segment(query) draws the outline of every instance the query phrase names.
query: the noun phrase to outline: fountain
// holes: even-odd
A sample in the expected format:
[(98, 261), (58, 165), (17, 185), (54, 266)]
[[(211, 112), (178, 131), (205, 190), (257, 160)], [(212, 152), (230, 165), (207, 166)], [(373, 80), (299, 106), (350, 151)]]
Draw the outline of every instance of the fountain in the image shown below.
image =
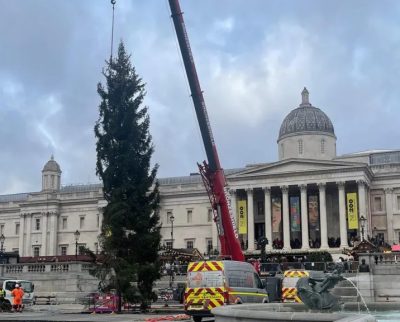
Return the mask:
[(351, 312), (345, 312), (341, 311), (339, 302), (337, 297), (329, 292), (339, 282), (346, 279), (341, 274), (343, 271), (343, 266), (337, 263), (331, 273), (328, 273), (322, 276), (312, 276), (300, 278), (296, 284), (297, 294), (303, 303), (282, 303), (252, 304), (232, 306), (218, 307), (212, 310), (216, 322), (241, 321), (306, 321), (310, 321), (370, 322), (376, 322), (376, 318), (369, 314), (369, 309), (359, 291), (353, 282), (348, 279), (360, 296), (366, 309), (368, 314), (363, 314)]

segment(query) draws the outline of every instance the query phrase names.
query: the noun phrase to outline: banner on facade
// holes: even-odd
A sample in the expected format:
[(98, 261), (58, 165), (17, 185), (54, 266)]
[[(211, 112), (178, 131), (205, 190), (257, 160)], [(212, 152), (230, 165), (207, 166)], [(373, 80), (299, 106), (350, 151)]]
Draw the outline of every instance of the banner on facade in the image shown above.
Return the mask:
[(238, 206), (237, 210), (238, 214), (239, 230), (239, 234), (247, 234), (247, 201), (245, 200), (239, 200), (238, 202)]
[(319, 210), (318, 200), (318, 196), (316, 195), (310, 195), (308, 198), (308, 209), (309, 229), (312, 230), (319, 231), (320, 227)]
[(297, 232), (301, 231), (301, 227), (300, 210), (300, 198), (297, 196), (293, 196), (289, 198), (290, 208), (291, 232)]
[(281, 205), (281, 198), (277, 197), (273, 197), (271, 201), (272, 205), (272, 232), (275, 233), (279, 233), (280, 231), (281, 222), (282, 218)]
[(358, 216), (357, 197), (357, 193), (347, 193), (347, 208), (348, 224), (348, 228), (351, 229), (358, 229)]

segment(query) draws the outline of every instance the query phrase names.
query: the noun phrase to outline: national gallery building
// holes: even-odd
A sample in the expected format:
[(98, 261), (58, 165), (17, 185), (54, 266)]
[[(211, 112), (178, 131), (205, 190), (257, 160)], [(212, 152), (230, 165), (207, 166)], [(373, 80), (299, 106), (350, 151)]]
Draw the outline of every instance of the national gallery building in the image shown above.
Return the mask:
[[(400, 150), (377, 150), (336, 156), (336, 136), (332, 122), (324, 112), (310, 103), (308, 90), (304, 88), (300, 105), (291, 111), (282, 122), (277, 141), (279, 160), (272, 163), (254, 164), (235, 169), (226, 169), (225, 173), (231, 194), (231, 204), (236, 217), (242, 247), (247, 254), (259, 253), (258, 241), (265, 236), (269, 242), (266, 247), (267, 252), (328, 250), (334, 253), (353, 246), (356, 241), (369, 236), (392, 244), (400, 241)], [(42, 171), (42, 190), (37, 192), (0, 196), (0, 235), (4, 236), (4, 250), (9, 251), (18, 251), (21, 256), (39, 256), (74, 255), (78, 246), (84, 246), (99, 252), (97, 237), (100, 232), (104, 202), (101, 184), (61, 186), (61, 168), (52, 157), (45, 165)], [(192, 174), (188, 176), (165, 178), (159, 178), (161, 197), (162, 242), (166, 247), (181, 248), (197, 248), (202, 254), (219, 249), (218, 235), (208, 197), (199, 174)]]

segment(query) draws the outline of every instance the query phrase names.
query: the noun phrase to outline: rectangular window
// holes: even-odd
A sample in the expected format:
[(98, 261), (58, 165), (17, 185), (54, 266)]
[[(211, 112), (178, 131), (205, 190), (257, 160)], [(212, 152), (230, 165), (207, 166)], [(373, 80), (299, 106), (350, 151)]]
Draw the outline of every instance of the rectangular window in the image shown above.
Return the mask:
[(39, 246), (35, 246), (34, 248), (33, 246), (33, 256), (35, 257), (39, 257), (40, 255), (40, 248)]
[(398, 195), (397, 198), (397, 209), (400, 210), (400, 195)]
[(168, 241), (166, 241), (165, 245), (167, 249), (171, 249), (172, 247), (172, 241), (170, 240)]
[(210, 254), (213, 248), (212, 239), (208, 239), (206, 240), (207, 248), (207, 254)]
[(62, 229), (65, 230), (68, 228), (67, 222), (67, 218), (65, 217), (63, 217), (62, 220)]
[(208, 209), (207, 218), (207, 222), (212, 222), (213, 218), (213, 213), (212, 209)]
[(61, 246), (60, 249), (60, 254), (63, 256), (67, 255), (67, 246)]
[(262, 201), (258, 201), (257, 203), (257, 207), (258, 215), (261, 216), (259, 215), (264, 215), (264, 202)]
[(80, 229), (83, 229), (85, 225), (85, 217), (80, 217)]
[(186, 248), (189, 249), (193, 249), (194, 247), (194, 241), (192, 240), (187, 240), (186, 243)]
[(377, 211), (382, 211), (382, 198), (379, 196), (375, 196), (374, 199), (374, 210)]
[(192, 210), (187, 210), (187, 223), (192, 223)]
[(84, 250), (86, 246), (86, 244), (78, 244), (78, 255), (80, 255), (84, 254)]
[(16, 223), (15, 226), (15, 235), (19, 235), (20, 231), (20, 223)]
[(171, 224), (171, 219), (173, 216), (173, 212), (171, 211), (167, 211), (167, 216), (166, 220), (167, 218), (167, 223), (170, 224)]
[(4, 226), (6, 225), (2, 224), (0, 226), (0, 235), (4, 235)]
[(40, 218), (36, 218), (35, 221), (35, 230), (39, 231), (40, 229)]
[(98, 250), (99, 247), (97, 242), (95, 243), (94, 244), (95, 250), (95, 254), (98, 254), (99, 252), (99, 248)]
[(97, 214), (97, 220), (96, 227), (99, 227), (100, 225), (100, 216), (101, 215)]

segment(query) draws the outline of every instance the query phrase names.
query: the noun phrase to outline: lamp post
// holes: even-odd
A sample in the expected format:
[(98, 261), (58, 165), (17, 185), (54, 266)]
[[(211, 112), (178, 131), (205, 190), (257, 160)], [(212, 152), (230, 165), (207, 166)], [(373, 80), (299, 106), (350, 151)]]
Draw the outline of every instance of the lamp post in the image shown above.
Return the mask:
[(4, 246), (5, 236), (2, 234), (1, 233), (0, 239), (1, 249), (0, 247), (0, 252), (3, 253), (4, 251), (3, 244)]
[(75, 242), (75, 259), (77, 262), (78, 248), (78, 243), (80, 235), (80, 234), (79, 230), (76, 230), (75, 234), (74, 232)]
[(170, 218), (171, 226), (171, 249), (173, 249), (174, 238), (173, 233), (173, 229), (174, 225), (173, 227), (174, 219), (175, 219), (173, 215), (172, 214)]
[(363, 215), (360, 217), (361, 229), (361, 233), (362, 241), (364, 241), (364, 231), (366, 219)]
[(4, 246), (5, 236), (2, 234), (1, 233), (0, 240), (0, 264), (4, 264), (5, 262), (4, 253), (4, 249), (3, 244)]
[(174, 244), (173, 227), (174, 219), (175, 219), (173, 215), (170, 216), (171, 228), (171, 255), (170, 272), (170, 284), (169, 282), (171, 289), (173, 284), (174, 278), (174, 263), (173, 252)]

